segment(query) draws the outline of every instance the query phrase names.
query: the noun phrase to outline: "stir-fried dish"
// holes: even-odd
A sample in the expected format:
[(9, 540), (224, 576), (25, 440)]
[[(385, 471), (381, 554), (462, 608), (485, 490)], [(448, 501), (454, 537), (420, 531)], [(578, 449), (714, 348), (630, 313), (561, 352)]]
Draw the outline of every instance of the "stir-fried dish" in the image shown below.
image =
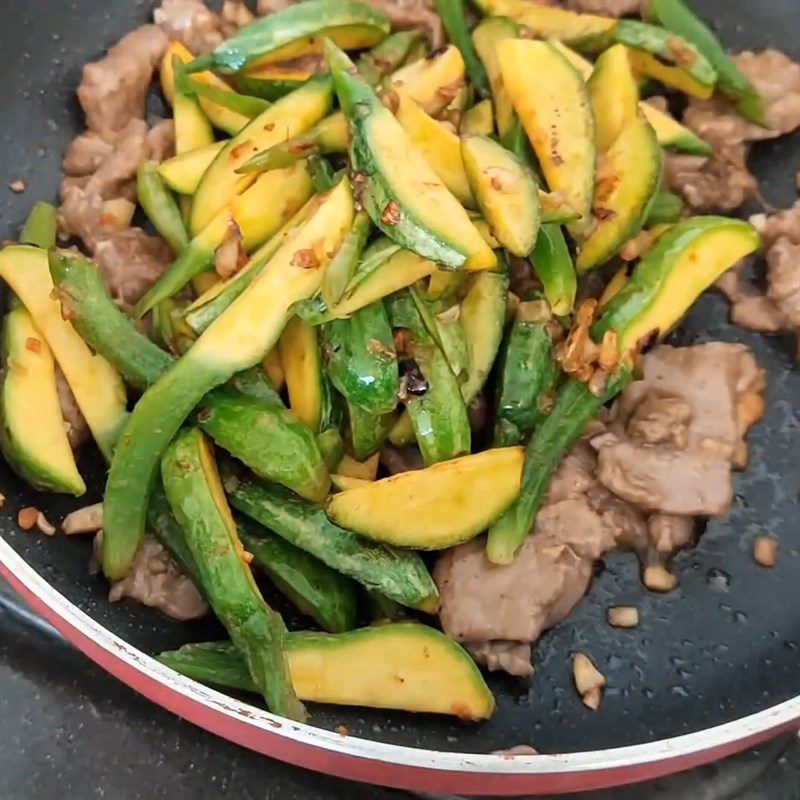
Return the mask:
[[(668, 593), (679, 583), (669, 559), (695, 540), (697, 520), (726, 514), (732, 501), (732, 472), (748, 466), (747, 429), (763, 415), (765, 375), (745, 345), (715, 342), (679, 347), (661, 344), (703, 292), (716, 284), (731, 299), (733, 320), (769, 333), (800, 331), (800, 206), (743, 220), (725, 215), (759, 194), (746, 160), (752, 143), (785, 134), (800, 126), (800, 67), (775, 50), (730, 54), (683, 0), (476, 0), (473, 8), (460, 0), (258, 0), (258, 17), (236, 0), (214, 13), (199, 0), (162, 0), (153, 17), (84, 69), (78, 95), (88, 126), (65, 151), (59, 208), (37, 202), (21, 234), (0, 251), (0, 271), (12, 298), (3, 320), (0, 446), (9, 465), (37, 490), (81, 495), (87, 490), (75, 454), (92, 437), (109, 464), (103, 502), (75, 510), (61, 523), (65, 533), (96, 533), (96, 555), (115, 601), (129, 596), (182, 620), (213, 613), (227, 630), (228, 641), (188, 645), (157, 657), (183, 674), (215, 685), (259, 693), (274, 713), (303, 720), (306, 701), (436, 712), (479, 721), (492, 715), (494, 700), (477, 665), (529, 677), (536, 638), (568, 614), (589, 588), (596, 560), (617, 547), (638, 553), (646, 589)], [(600, 707), (604, 679), (586, 653), (573, 661), (575, 684), (588, 708)], [(269, 582), (302, 612), (310, 630), (290, 631), (260, 593)], [(145, 116), (154, 73), (173, 116), (151, 124)], [(761, 249), (766, 257), (765, 292), (747, 279), (742, 266)], [(31, 506), (18, 512), (21, 528), (56, 532), (43, 513)], [(636, 626), (635, 606), (608, 608), (610, 626)], [(774, 564), (776, 543), (765, 539), (754, 550), (758, 564)]]

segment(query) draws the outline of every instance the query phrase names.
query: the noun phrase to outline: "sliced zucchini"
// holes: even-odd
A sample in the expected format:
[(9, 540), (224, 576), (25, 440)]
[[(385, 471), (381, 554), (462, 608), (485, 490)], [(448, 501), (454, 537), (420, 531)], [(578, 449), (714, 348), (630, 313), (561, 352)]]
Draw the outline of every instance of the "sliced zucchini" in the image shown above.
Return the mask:
[(363, 211), (359, 211), (356, 215), (353, 227), (346, 237), (325, 273), (321, 289), (321, 296), (327, 307), (332, 307), (339, 302), (351, 281), (356, 270), (372, 227), (370, 217)]
[(430, 258), (453, 268), (481, 269), (490, 268), (496, 263), (495, 257), (469, 219), (466, 212), (427, 164), (423, 154), (412, 143), (402, 127), (369, 86), (356, 75), (350, 74), (352, 62), (331, 44), (327, 56), (339, 99), (353, 129), (350, 151), (353, 167), (361, 177), (360, 199), (376, 226), (394, 241), (426, 258)]
[(462, 135), (492, 136), (494, 132), (494, 115), (491, 100), (487, 99), (481, 101), (467, 110), (464, 114), (461, 122), (460, 131)]
[(501, 145), (489, 138), (476, 136), (461, 136), (461, 152), (467, 176), (480, 210), (488, 222), (494, 235), (503, 247), (514, 255), (525, 256), (533, 249), (538, 233), (541, 215), (538, 189), (533, 175), (523, 163)]
[(653, 130), (642, 114), (636, 113), (607, 152), (602, 155), (599, 162), (593, 208), (596, 224), (589, 235), (580, 245), (575, 267), (580, 274), (606, 261), (614, 255), (624, 243), (638, 233), (647, 218), (651, 201), (659, 187), (662, 170), (662, 151)]
[(473, 400), (483, 387), (492, 368), (502, 339), (505, 316), (508, 284), (508, 275), (504, 272), (485, 271), (477, 274), (461, 305), (460, 318), (467, 343), (469, 363), (466, 382), (462, 385), (462, 395), (467, 405)]
[(348, 489), (355, 488), (369, 482), (363, 479), (356, 478), (341, 474), (331, 474), (331, 482), (334, 488), (339, 491), (343, 491)]
[[(335, 635), (306, 632), (290, 633), (287, 638), (287, 658), (292, 681), (298, 696), (305, 701), (453, 715), (463, 720), (489, 719), (494, 709), (494, 699), (470, 656), (458, 644), (435, 629), (412, 622), (395, 622)], [(179, 650), (160, 654), (158, 660), (180, 673), (199, 681), (247, 691), (255, 690), (244, 664), (235, 649), (228, 643), (188, 644)]]
[(182, 153), (164, 161), (157, 168), (158, 173), (167, 185), (177, 193), (185, 195), (193, 195), (203, 175), (219, 153), (227, 144), (229, 140), (222, 140), (196, 150)]
[(327, 502), (326, 511), (331, 520), (369, 539), (399, 546), (427, 550), (445, 549), (469, 540), (487, 528), (513, 501), (518, 493), (523, 460), (523, 450), (520, 446), (494, 449), (429, 466), (423, 469), (403, 473), (333, 495)]
[(224, 74), (236, 73), (246, 68), (255, 68), (268, 63), (286, 61), (303, 56), (322, 53), (325, 41), (329, 40), (346, 50), (370, 48), (389, 36), (391, 25), (388, 18), (368, 5), (354, 0), (307, 0), (302, 3), (290, 6), (277, 13), (270, 14), (245, 27), (217, 47), (213, 53), (195, 60), (190, 69), (213, 69)]
[(578, 48), (588, 46), (595, 47), (604, 43), (608, 34), (615, 28), (616, 20), (608, 17), (590, 14), (578, 13), (554, 6), (548, 6), (526, 0), (477, 0), (478, 6), (488, 15), (508, 17), (528, 29), (533, 36), (538, 39), (556, 38)]
[(707, 156), (713, 154), (713, 147), (669, 115), (646, 102), (641, 102), (639, 108), (656, 133), (659, 143), (662, 147), (684, 153)]
[[(514, 39), (505, 42), (498, 53), (504, 83), (535, 152), (550, 190), (560, 192), (571, 207), (581, 215), (581, 219), (569, 225), (577, 235), (586, 230), (589, 223), (595, 168), (594, 123), (585, 83), (575, 69), (559, 51), (547, 42)], [(540, 80), (531, 80), (530, 75), (542, 76)]]
[(194, 195), (190, 225), (192, 235), (196, 235), (236, 196), (241, 178), (235, 171), (257, 152), (267, 148), (279, 141), (307, 130), (323, 117), (329, 111), (332, 99), (332, 88), (328, 76), (313, 78), (299, 89), (281, 99), (253, 120), (225, 145), (205, 172)]
[(319, 430), (322, 416), (322, 405), (324, 370), (316, 330), (298, 317), (293, 317), (286, 325), (280, 337), (278, 344), (289, 400), (289, 407), (296, 417), (314, 431)]
[(203, 111), (194, 95), (188, 91), (186, 85), (188, 81), (186, 77), (182, 72), (183, 63), (178, 55), (173, 55), (173, 70), (175, 83), (172, 104), (175, 135), (175, 154), (180, 154), (213, 144), (216, 140), (209, 120)]
[(630, 48), (632, 64), (635, 70), (641, 74), (655, 79), (700, 98), (708, 98), (713, 93), (717, 78), (716, 70), (694, 45), (672, 32), (660, 27), (629, 19), (618, 20), (613, 30), (613, 40)]
[(706, 289), (724, 272), (741, 259), (760, 248), (760, 237), (754, 227), (740, 220), (715, 216), (699, 216), (678, 222), (662, 235), (653, 247), (636, 266), (633, 273), (614, 297), (609, 300), (592, 331), (593, 338), (599, 341), (607, 330), (616, 330), (620, 353), (626, 355), (656, 336), (663, 337), (676, 325), (702, 291)]
[(275, 101), (298, 88), (316, 73), (305, 69), (293, 66), (289, 63), (269, 63), (262, 66), (249, 69), (235, 75), (233, 81), (237, 89), (241, 92), (270, 101)]
[(356, 311), (349, 319), (333, 320), (323, 327), (323, 347), (328, 373), (334, 385), (351, 405), (357, 406), (369, 415), (378, 417), (393, 411), (396, 405), (399, 382), (396, 353), (388, 318), (382, 301), (378, 301)]
[(346, 452), (337, 467), (337, 471), (339, 475), (364, 481), (374, 481), (377, 477), (377, 473), (380, 463), (379, 454), (376, 453), (362, 460), (358, 460)]
[(426, 114), (416, 102), (407, 96), (401, 96), (396, 118), (412, 142), (424, 156), (427, 163), (445, 186), (463, 205), (474, 207), (475, 203), (465, 171), (458, 137), (439, 122)]
[(78, 471), (65, 429), (56, 387), (55, 364), (51, 350), (34, 325), (29, 313), (21, 306), (8, 311), (3, 322), (2, 341), (3, 370), (0, 374), (0, 449), (11, 468), (34, 488), (79, 496), (85, 493), (86, 487)]
[(572, 312), (577, 291), (577, 279), (572, 259), (563, 233), (560, 227), (554, 224), (544, 224), (540, 229), (536, 244), (530, 258), (531, 263), (542, 284), (544, 296), (554, 315), (564, 316)]
[(355, 459), (362, 462), (377, 454), (386, 439), (394, 416), (390, 414), (379, 416), (366, 411), (354, 404), (347, 403), (350, 446)]
[(599, 153), (605, 153), (636, 115), (639, 98), (638, 86), (631, 69), (627, 48), (617, 43), (602, 53), (596, 63), (587, 84), (591, 104), (595, 121), (595, 142)]
[(189, 351), (140, 398), (125, 428), (125, 435), (112, 460), (104, 500), (103, 570), (113, 580), (127, 573), (143, 533), (148, 498), (160, 456), (182, 423), (203, 395), (238, 372), (258, 363), (275, 344), (287, 320), (292, 305), (318, 291), (325, 266), (353, 221), (354, 207), (349, 187), (341, 181), (323, 200), (313, 215), (299, 231), (282, 245), (270, 260), (268, 266), (236, 301), (204, 331)]
[(47, 251), (27, 246), (11, 246), (0, 250), (0, 274), (24, 305), (59, 365), (74, 395), (80, 411), (86, 419), (93, 436), (104, 456), (110, 458), (127, 419), (125, 387), (119, 375), (104, 358), (93, 353), (69, 322), (62, 317), (62, 305), (54, 296), (54, 285), (50, 275)]
[(460, 307), (453, 301), (448, 307), (446, 299), (437, 300), (429, 298), (425, 292), (416, 287), (411, 287), (409, 291), (421, 319), (427, 331), (441, 351), (459, 385), (465, 380), (469, 362), (468, 347), (466, 336), (460, 320)]
[[(174, 99), (174, 65), (173, 58), (178, 57), (182, 63), (187, 64), (192, 61), (194, 55), (180, 42), (174, 39), (169, 45), (162, 59), (160, 74), (160, 81), (163, 94), (172, 106)], [(235, 135), (249, 122), (248, 118), (214, 102), (201, 97), (198, 101), (202, 110), (215, 127), (231, 135)], [(194, 73), (193, 79), (218, 90), (232, 92), (231, 87), (211, 71), (205, 71)]]
[(424, 58), (409, 64), (394, 72), (390, 79), (391, 88), (400, 94), (406, 94), (419, 104), (426, 113), (433, 115), (438, 114), (450, 103), (452, 98), (465, 81), (465, 66), (460, 51), (453, 44), (431, 52)]

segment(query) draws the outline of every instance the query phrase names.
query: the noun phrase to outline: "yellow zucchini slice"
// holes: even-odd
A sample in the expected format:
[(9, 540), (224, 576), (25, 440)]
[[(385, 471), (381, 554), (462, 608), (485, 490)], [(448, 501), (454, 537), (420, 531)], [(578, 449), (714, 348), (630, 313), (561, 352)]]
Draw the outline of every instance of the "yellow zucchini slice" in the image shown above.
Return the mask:
[(361, 486), (370, 482), (364, 479), (356, 478), (341, 474), (331, 474), (331, 483), (336, 490), (343, 491)]
[(157, 169), (160, 176), (171, 189), (180, 194), (191, 195), (195, 192), (203, 175), (219, 153), (227, 144), (229, 140), (222, 140), (196, 150), (189, 151), (173, 157), (162, 162)]
[(287, 638), (286, 655), (295, 692), (306, 701), (454, 715), (465, 720), (488, 719), (494, 711), (494, 700), (473, 660), (457, 643), (435, 629), (412, 622), (397, 622), (334, 635), (308, 632), (292, 634)]
[(544, 5), (528, 0), (478, 0), (478, 4), (486, 14), (508, 17), (527, 28), (534, 37), (539, 39), (556, 38), (574, 46), (586, 46), (602, 42), (604, 38), (616, 25), (616, 19), (590, 14), (578, 13), (557, 7)]
[(463, 205), (474, 207), (475, 203), (465, 171), (458, 137), (423, 111), (421, 107), (410, 97), (401, 96), (396, 118), (414, 143), (424, 156), (428, 164), (448, 189)]
[(317, 329), (309, 325), (298, 317), (293, 317), (286, 325), (279, 340), (278, 346), (289, 398), (289, 407), (299, 420), (315, 431), (319, 429), (322, 411), (319, 381), (322, 369), (321, 354), (317, 337)]
[(638, 87), (630, 65), (627, 47), (617, 44), (604, 51), (597, 60), (587, 85), (595, 121), (595, 140), (598, 152), (603, 153), (608, 150), (623, 130), (636, 115), (639, 98)]
[[(121, 377), (103, 357), (93, 353), (73, 327), (62, 315), (62, 303), (53, 297), (54, 287), (49, 268), (47, 251), (29, 246), (10, 246), (0, 251), (0, 276), (6, 281), (28, 310), (35, 326), (40, 332), (49, 346), (65, 377), (100, 449), (108, 460), (127, 419), (126, 391)], [(63, 315), (69, 317), (69, 307), (67, 303), (63, 309)]]
[(402, 473), (370, 484), (343, 492), (330, 498), (326, 508), (329, 518), (338, 524), (370, 539), (400, 546), (428, 550), (444, 549), (471, 539), (485, 529), (511, 504), (518, 494), (523, 460), (523, 447), (509, 447), (490, 450), (434, 464), (424, 469)]
[(33, 323), (31, 316), (24, 307), (18, 306), (7, 313), (3, 325), (3, 372), (0, 378), (0, 447), (8, 463), (20, 476), (37, 489), (69, 493), (79, 497), (85, 492), (86, 487), (76, 465), (64, 426), (56, 384), (54, 359), (51, 350)]
[(580, 273), (603, 263), (613, 256), (623, 244), (638, 233), (646, 219), (651, 199), (658, 189), (662, 168), (662, 152), (653, 130), (642, 114), (636, 113), (607, 152), (601, 155), (597, 172), (597, 182), (592, 211), (597, 223), (587, 238), (580, 244), (575, 269)]
[(654, 79), (665, 85), (679, 90), (691, 96), (706, 100), (712, 96), (714, 89), (714, 84), (705, 84), (700, 82), (686, 70), (678, 66), (666, 64), (649, 52), (629, 47), (629, 56), (632, 67), (637, 74)]
[(406, 94), (419, 104), (427, 114), (437, 114), (449, 105), (465, 81), (465, 67), (463, 58), (457, 47), (451, 44), (440, 50), (430, 53), (427, 57), (406, 66), (391, 75), (391, 88), (400, 94)]
[(480, 136), (461, 136), (461, 151), (466, 172), (481, 211), (498, 241), (513, 254), (523, 257), (528, 255), (535, 245), (540, 221), (539, 193), (533, 175), (514, 155), (492, 139)]
[(504, 40), (517, 38), (519, 30), (517, 24), (505, 17), (490, 17), (483, 20), (472, 32), (472, 40), (476, 50), (487, 72), (491, 88), (498, 133), (502, 141), (513, 122), (515, 112), (501, 75), (497, 48)]
[[(205, 98), (197, 98), (200, 106), (207, 117), (215, 127), (232, 135), (236, 134), (249, 122), (248, 118), (229, 109), (219, 105)], [(184, 64), (188, 63), (195, 57), (180, 41), (174, 40), (169, 45), (162, 60), (160, 74), (160, 80), (163, 94), (172, 106), (174, 99), (174, 71), (172, 61), (173, 56), (178, 56)], [(199, 82), (223, 91), (234, 91), (227, 83), (210, 71), (203, 71), (192, 75), (193, 79)]]
[(209, 325), (183, 359), (192, 363), (229, 365), (232, 360), (244, 368), (260, 361), (278, 340), (294, 303), (309, 297), (319, 290), (325, 268), (338, 247), (345, 233), (352, 225), (355, 211), (351, 192), (347, 181), (340, 181), (323, 199), (314, 213), (294, 234), (286, 239), (272, 256), (266, 266), (245, 291), (218, 317)]
[[(548, 42), (515, 39), (505, 42), (498, 52), (502, 76), (507, 90), (535, 152), (550, 190), (560, 192), (571, 207), (582, 216), (568, 227), (578, 235), (588, 227), (594, 183), (595, 160), (594, 123), (585, 83), (576, 70), (560, 52)], [(536, 81), (530, 76), (539, 76)]]
[(262, 361), (262, 369), (275, 390), (280, 392), (285, 384), (285, 375), (279, 349), (276, 345), (264, 357)]
[(345, 477), (362, 481), (366, 483), (375, 481), (377, 476), (380, 454), (376, 452), (364, 461), (359, 461), (346, 452), (337, 467), (337, 472), (340, 477)]
[(461, 134), (474, 135), (491, 136), (494, 131), (494, 115), (491, 100), (487, 99), (481, 101), (473, 106), (465, 112), (462, 118), (460, 129)]
[(300, 88), (282, 98), (254, 119), (225, 145), (204, 174), (197, 188), (192, 205), (191, 230), (192, 235), (199, 233), (217, 213), (229, 203), (237, 193), (241, 178), (235, 171), (256, 153), (286, 139), (308, 130), (329, 111), (332, 100), (332, 87), (328, 77), (312, 79)]

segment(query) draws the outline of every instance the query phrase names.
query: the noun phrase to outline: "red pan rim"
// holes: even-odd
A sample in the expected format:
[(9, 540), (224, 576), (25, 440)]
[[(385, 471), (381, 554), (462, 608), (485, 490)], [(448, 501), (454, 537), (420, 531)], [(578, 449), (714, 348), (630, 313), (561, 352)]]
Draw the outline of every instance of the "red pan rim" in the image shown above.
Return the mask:
[(747, 717), (698, 732), (635, 746), (560, 755), (506, 756), (436, 751), (375, 742), (289, 721), (179, 675), (119, 638), (76, 607), (42, 578), (5, 540), (0, 537), (0, 572), (29, 605), (94, 662), (151, 701), (210, 732), (271, 757), (320, 772), (354, 780), (419, 791), (508, 796), (533, 793), (555, 793), (592, 790), (650, 779), (710, 762), (800, 727), (800, 695)]

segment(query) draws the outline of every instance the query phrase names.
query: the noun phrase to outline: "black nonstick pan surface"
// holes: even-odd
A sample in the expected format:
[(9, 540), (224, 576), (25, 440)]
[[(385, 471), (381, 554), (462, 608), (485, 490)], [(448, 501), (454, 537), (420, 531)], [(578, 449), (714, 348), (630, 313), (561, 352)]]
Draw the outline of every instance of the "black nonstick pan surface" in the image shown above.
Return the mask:
[[(696, 547), (680, 553), (674, 563), (681, 587), (667, 596), (644, 591), (634, 555), (611, 554), (588, 594), (566, 621), (544, 635), (535, 648), (535, 675), (530, 681), (489, 675), (499, 707), (491, 721), (474, 727), (433, 717), (362, 709), (312, 707), (311, 724), (331, 730), (343, 723), (354, 737), (435, 750), (477, 753), (528, 743), (544, 753), (565, 753), (628, 746), (698, 731), (747, 716), (798, 696), (800, 690), (800, 372), (793, 358), (793, 339), (764, 337), (729, 325), (725, 300), (709, 293), (699, 301), (672, 341), (683, 344), (713, 340), (745, 342), (768, 373), (767, 413), (749, 434), (750, 468), (735, 478), (735, 501), (729, 517), (709, 522)], [(83, 126), (74, 95), (83, 63), (95, 59), (122, 35), (149, 18), (153, 5), (143, 0), (30, 0), (24, 4), (0, 0), (0, 239), (15, 238), (31, 204), (38, 199), (55, 200), (60, 178), (60, 156), (65, 145)], [(7, 499), (0, 513), (0, 533), (13, 548), (65, 597), (121, 638), (149, 653), (223, 635), (215, 623), (176, 623), (133, 603), (109, 605), (105, 580), (89, 574), (90, 540), (77, 537), (51, 539), (16, 528), (17, 509), (35, 504), (53, 521), (101, 496), (105, 466), (97, 453), (87, 449), (80, 465), (91, 491), (79, 501), (35, 493), (20, 481), (0, 461), (0, 491)], [(696, 1), (695, 5), (731, 49), (778, 47), (797, 60), (800, 53), (800, 11), (795, 0)], [(752, 161), (764, 196), (777, 207), (787, 207), (796, 199), (795, 176), (800, 166), (800, 136), (796, 134), (756, 146)], [(592, 713), (583, 706), (572, 685), (571, 654), (578, 650), (590, 653), (609, 682), (600, 711)], [(757, 567), (751, 556), (754, 536), (770, 532), (781, 540), (775, 569)], [(631, 630), (610, 629), (604, 620), (607, 605), (633, 604), (640, 608), (641, 625)], [(16, 196), (7, 185), (20, 178), (27, 186), (25, 193)], [(155, 95), (150, 106), (155, 118), (163, 112)]]

